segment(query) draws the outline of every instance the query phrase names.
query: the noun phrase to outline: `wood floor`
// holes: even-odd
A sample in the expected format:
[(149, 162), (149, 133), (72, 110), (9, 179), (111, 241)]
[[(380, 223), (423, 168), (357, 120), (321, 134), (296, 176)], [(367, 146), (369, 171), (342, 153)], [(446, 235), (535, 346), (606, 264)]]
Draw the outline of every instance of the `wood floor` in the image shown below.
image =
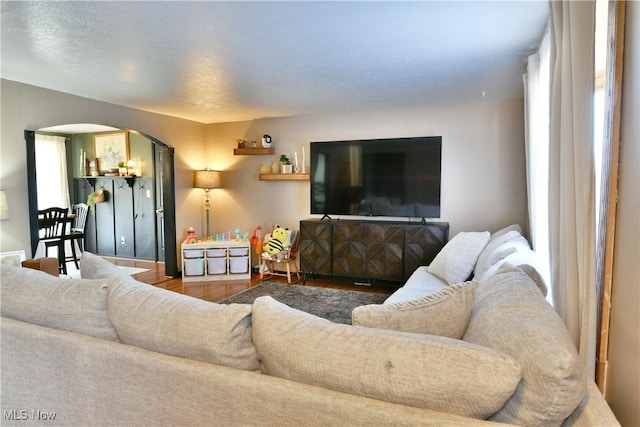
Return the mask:
[[(139, 281), (172, 291), (213, 302), (217, 302), (259, 284), (259, 279), (256, 274), (249, 280), (244, 280), (201, 282), (191, 282), (183, 283), (181, 278), (175, 278), (166, 277), (163, 263), (130, 259), (103, 257), (107, 260), (117, 265), (149, 269), (149, 271), (135, 274), (132, 277)], [(305, 285), (338, 289), (391, 294), (394, 289), (387, 286), (361, 286), (345, 282), (321, 280), (309, 278)], [(274, 282), (286, 283), (286, 277), (273, 277), (268, 280)], [(293, 285), (302, 285), (301, 281)]]

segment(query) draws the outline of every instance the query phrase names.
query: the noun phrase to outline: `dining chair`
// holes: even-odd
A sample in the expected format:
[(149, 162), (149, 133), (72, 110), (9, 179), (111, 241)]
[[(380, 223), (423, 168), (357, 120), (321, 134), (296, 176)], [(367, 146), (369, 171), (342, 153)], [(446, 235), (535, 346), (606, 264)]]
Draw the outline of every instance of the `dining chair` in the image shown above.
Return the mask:
[(72, 256), (68, 257), (65, 257), (65, 262), (73, 260), (77, 269), (79, 269), (78, 259), (76, 251), (76, 243), (81, 253), (84, 251), (85, 231), (87, 216), (89, 208), (87, 204), (80, 203), (72, 206), (72, 214), (74, 217), (69, 232), (64, 235), (64, 240), (70, 242)]
[(68, 209), (56, 207), (38, 211), (38, 219), (41, 231), (39, 241), (43, 243), (45, 247), (45, 256), (48, 256), (49, 247), (57, 247), (59, 267), (60, 272), (66, 275), (67, 271), (65, 261), (64, 240), (64, 236), (66, 232), (66, 225), (68, 222)]

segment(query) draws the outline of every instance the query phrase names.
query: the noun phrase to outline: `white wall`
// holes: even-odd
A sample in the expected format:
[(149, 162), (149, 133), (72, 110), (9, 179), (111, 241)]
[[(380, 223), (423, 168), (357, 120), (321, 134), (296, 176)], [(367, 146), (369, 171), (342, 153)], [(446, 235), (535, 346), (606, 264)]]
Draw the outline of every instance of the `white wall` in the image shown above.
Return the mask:
[(625, 426), (640, 426), (640, 420), (640, 324), (640, 133), (640, 37), (640, 2), (627, 2), (622, 104), (618, 206), (615, 245), (609, 351), (608, 377), (606, 397), (621, 424)]
[(192, 161), (201, 158), (204, 150), (204, 124), (128, 108), (0, 79), (1, 110), (0, 157), (0, 188), (7, 191), (11, 219), (0, 222), (0, 251), (24, 250), (29, 256), (30, 248), (27, 190), (25, 130), (32, 130), (55, 125), (75, 123), (92, 123), (132, 129), (148, 134), (175, 148), (176, 208), (178, 238), (182, 235), (185, 229), (199, 217), (197, 191), (193, 189)]
[[(224, 170), (225, 188), (213, 192), (212, 221), (217, 232), (238, 227), (251, 231), (257, 223), (270, 230), (273, 223), (297, 228), (299, 220), (310, 217), (309, 182), (263, 182), (258, 180), (259, 169), (264, 164), (269, 164), (283, 152), (291, 158), (296, 150), (300, 159), (304, 145), (308, 159), (310, 141), (442, 135), (443, 141), (442, 178), (442, 220), (450, 223), (450, 237), (463, 230), (494, 230), (516, 222), (526, 227), (526, 189), (522, 99), (506, 101), (401, 110), (289, 117), (207, 125), (206, 135), (207, 147), (206, 160), (211, 168)], [(236, 137), (259, 141), (263, 134), (271, 134), (276, 155), (272, 156), (232, 156)]]

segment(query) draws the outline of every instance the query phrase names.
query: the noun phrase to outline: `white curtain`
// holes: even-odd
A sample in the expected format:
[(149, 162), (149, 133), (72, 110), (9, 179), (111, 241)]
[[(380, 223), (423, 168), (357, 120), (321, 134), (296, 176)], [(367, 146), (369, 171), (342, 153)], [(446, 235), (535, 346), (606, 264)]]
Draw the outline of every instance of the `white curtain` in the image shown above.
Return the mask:
[(597, 338), (597, 316), (596, 277), (594, 180), (595, 176), (592, 144), (593, 122), (595, 3), (595, 2), (552, 1), (551, 6), (550, 60), (551, 66), (549, 204), (551, 278), (556, 309), (566, 324), (574, 340), (589, 375), (594, 376)]
[[(525, 143), (528, 201), (529, 226), (532, 247), (538, 255), (541, 261), (541, 272), (546, 283), (550, 284), (549, 271), (549, 245), (548, 200), (549, 137), (549, 77), (550, 73), (549, 52), (549, 31), (547, 30), (537, 52), (528, 57), (527, 72), (523, 77), (525, 100)], [(548, 292), (547, 299), (553, 305), (553, 292)]]
[(38, 205), (38, 209), (41, 210), (51, 207), (57, 207), (70, 208), (70, 203), (69, 188), (68, 184), (65, 141), (64, 137), (36, 134), (35, 138), (37, 195)]

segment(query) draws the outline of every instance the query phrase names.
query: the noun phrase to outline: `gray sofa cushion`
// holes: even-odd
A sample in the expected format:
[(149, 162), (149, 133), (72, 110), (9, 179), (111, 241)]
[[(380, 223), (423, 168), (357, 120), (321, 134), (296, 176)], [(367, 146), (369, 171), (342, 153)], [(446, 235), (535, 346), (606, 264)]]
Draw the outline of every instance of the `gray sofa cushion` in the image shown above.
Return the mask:
[(253, 303), (253, 338), (260, 357), (263, 373), (347, 393), (408, 405), (478, 418), (485, 418), (496, 412), (513, 393), (521, 377), (519, 365), (509, 356), (489, 348), (447, 338), (338, 324), (289, 307), (269, 297), (259, 297)]
[(431, 295), (416, 300), (383, 305), (375, 304), (357, 307), (352, 312), (353, 325), (387, 329), (403, 332), (411, 332), (448, 337), (458, 339), (462, 338), (467, 326), (478, 282), (464, 282), (459, 284), (447, 287)]
[(521, 234), (516, 231), (510, 231), (490, 240), (479, 256), (474, 269), (474, 278), (480, 279), (492, 265), (509, 255), (519, 250), (526, 250), (530, 249), (529, 243)]
[(250, 371), (259, 371), (259, 364), (256, 352), (251, 339), (251, 305), (245, 304), (220, 305), (169, 291), (132, 280), (122, 282), (108, 293), (108, 315), (123, 343), (162, 353)]
[(466, 281), (472, 273), (478, 257), (488, 242), (490, 237), (490, 232), (460, 232), (449, 241), (436, 256), (428, 267), (428, 271), (444, 280), (450, 285), (452, 285)]
[(586, 387), (586, 374), (570, 335), (561, 319), (545, 299), (529, 276), (511, 264), (505, 264), (494, 274), (479, 282), (469, 324), (463, 340), (491, 347), (512, 356), (522, 365), (523, 377), (517, 391), (491, 419), (495, 421), (523, 425), (560, 425), (573, 411), (584, 398)]
[(7, 265), (1, 265), (1, 312), (2, 316), (53, 328), (79, 333), (114, 341), (118, 340), (117, 334), (107, 315), (107, 300), (108, 288), (118, 283), (117, 279), (92, 280), (60, 278), (41, 271)]
[(134, 279), (117, 266), (105, 260), (94, 254), (84, 250), (79, 262), (80, 272), (82, 278), (94, 279), (111, 278), (116, 277), (125, 280), (134, 280)]

